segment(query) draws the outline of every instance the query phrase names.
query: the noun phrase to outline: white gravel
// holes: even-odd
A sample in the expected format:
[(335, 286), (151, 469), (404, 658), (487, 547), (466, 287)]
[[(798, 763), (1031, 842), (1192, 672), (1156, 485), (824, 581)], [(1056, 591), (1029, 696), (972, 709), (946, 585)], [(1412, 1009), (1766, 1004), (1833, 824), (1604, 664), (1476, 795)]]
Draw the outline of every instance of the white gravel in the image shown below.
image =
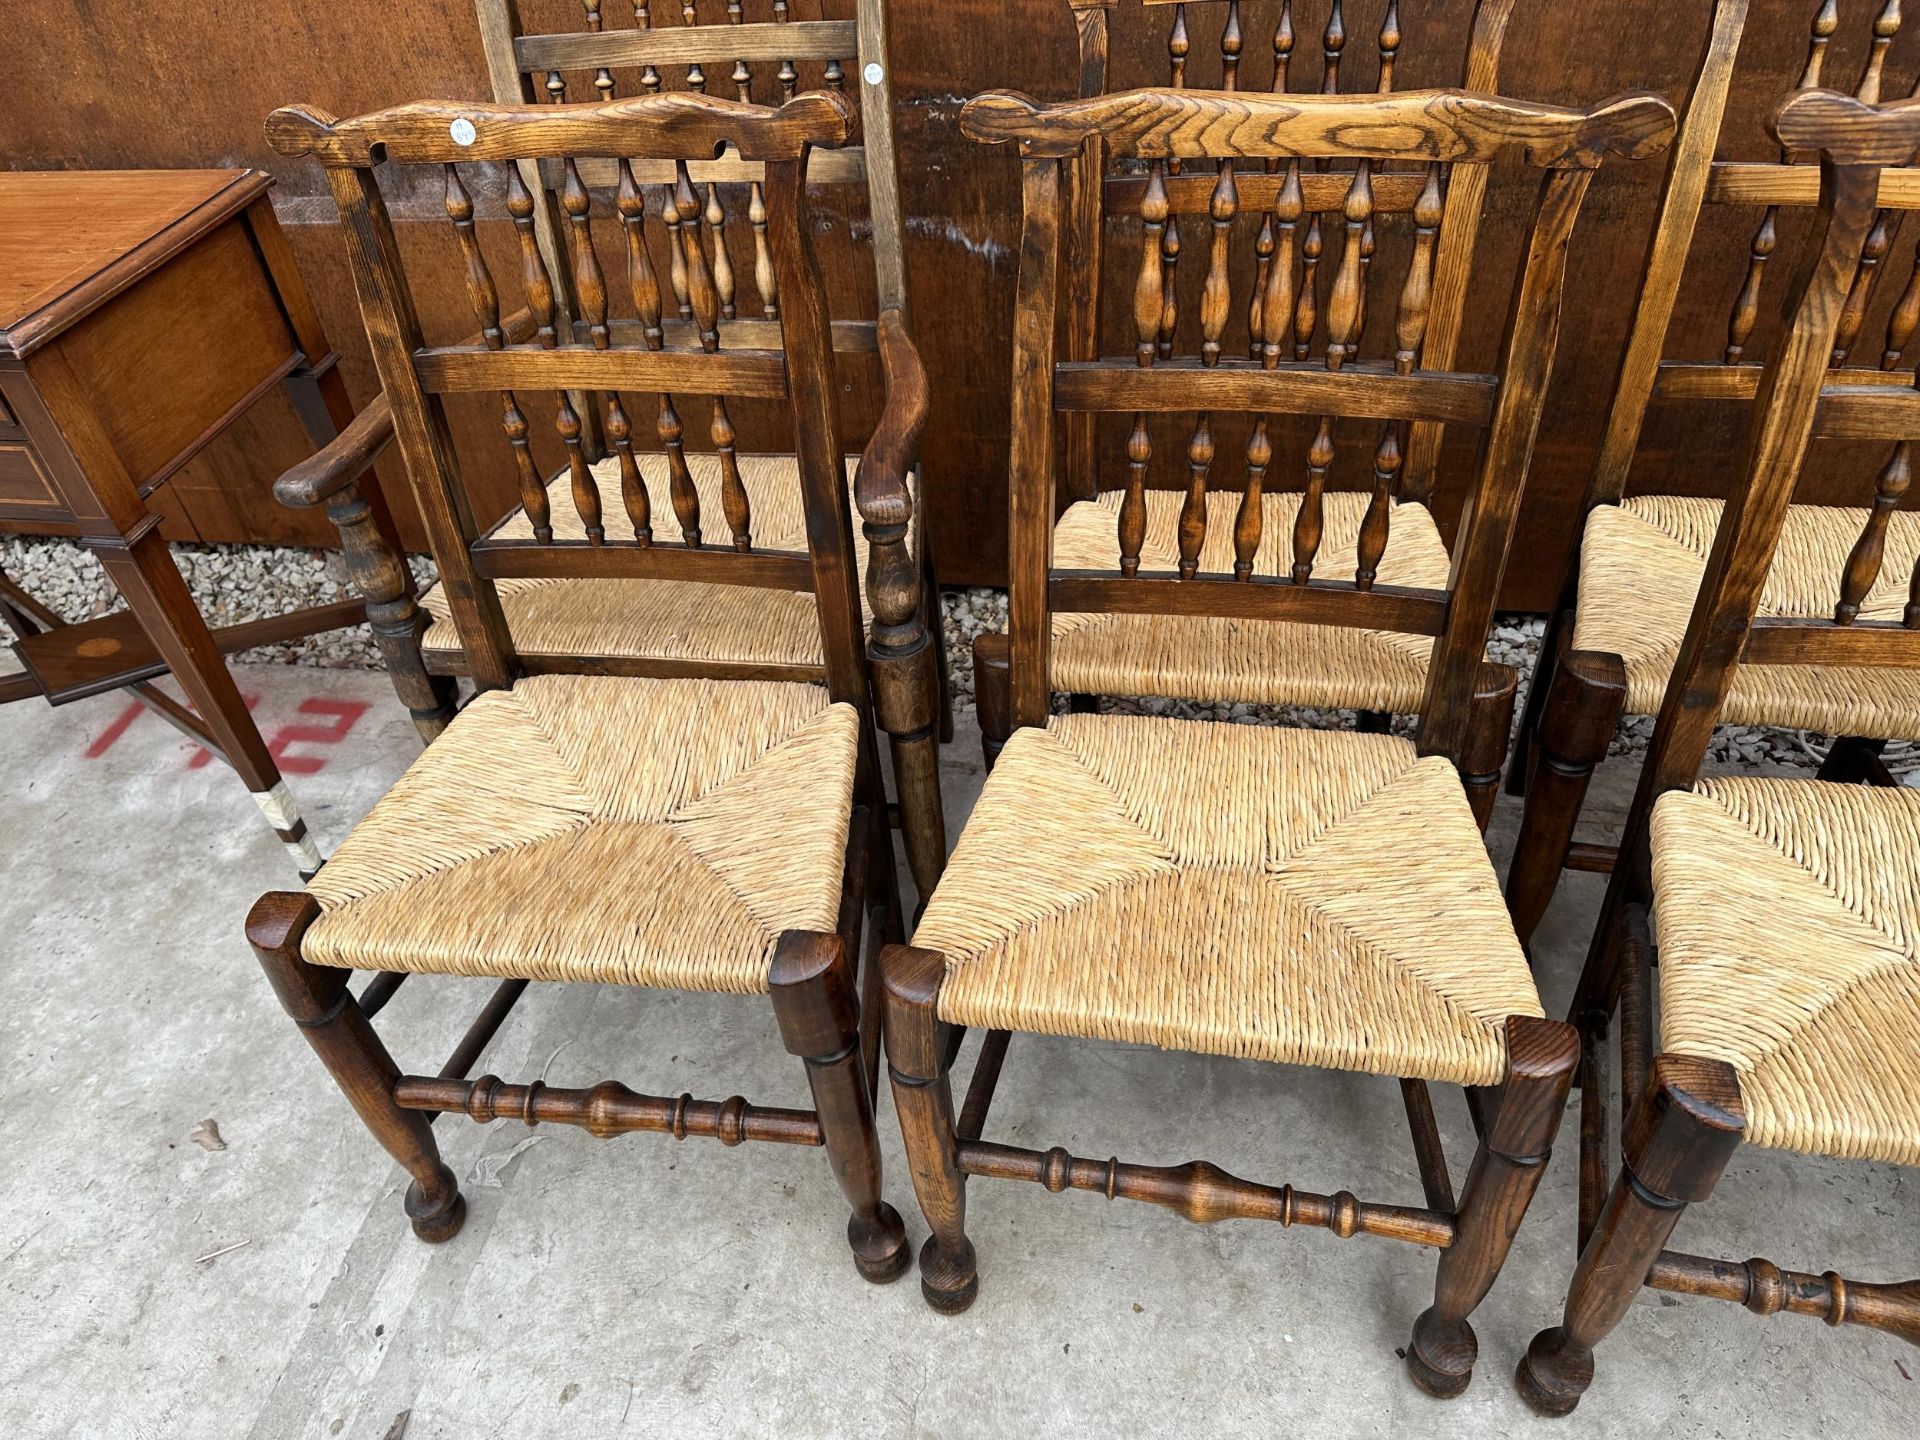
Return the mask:
[[(202, 614), (217, 628), (340, 599), (348, 595), (344, 563), (338, 552), (290, 547), (176, 544), (171, 551)], [(125, 606), (93, 555), (75, 541), (0, 535), (0, 571), (71, 623), (91, 619)], [(379, 655), (364, 625), (240, 653), (235, 659), (251, 662), (277, 662), (350, 669), (380, 669)], [(423, 585), (435, 574), (431, 561), (415, 556), (411, 563)]]
[[(214, 626), (237, 623), (339, 598), (346, 593), (344, 565), (337, 552), (268, 546), (175, 545), (172, 551), (199, 606)], [(95, 559), (81, 545), (69, 540), (0, 536), (0, 570), (70, 621), (84, 620), (120, 607), (119, 598)], [(971, 642), (976, 635), (1006, 628), (1006, 592), (977, 586), (942, 593), (950, 677), (959, 703), (970, 703), (972, 694)], [(1210, 704), (1145, 697), (1102, 697), (1101, 711), (1326, 728), (1350, 726), (1352, 713), (1266, 705)], [(1721, 727), (1709, 757), (1719, 764), (1775, 764), (1811, 769), (1823, 758), (1831, 738), (1798, 731), (1748, 727)], [(364, 628), (353, 628), (247, 652), (237, 658), (352, 669), (380, 668), (377, 652)], [(1523, 698), (1545, 627), (1541, 618), (1498, 616), (1489, 657), (1521, 669)], [(1651, 717), (1625, 719), (1611, 747), (1614, 754), (1643, 751), (1651, 735)], [(1887, 763), (1898, 772), (1920, 771), (1920, 745), (1889, 745)], [(415, 556), (411, 563), (422, 584), (432, 582), (432, 562)], [(1410, 731), (1410, 717), (1397, 717), (1396, 729)]]

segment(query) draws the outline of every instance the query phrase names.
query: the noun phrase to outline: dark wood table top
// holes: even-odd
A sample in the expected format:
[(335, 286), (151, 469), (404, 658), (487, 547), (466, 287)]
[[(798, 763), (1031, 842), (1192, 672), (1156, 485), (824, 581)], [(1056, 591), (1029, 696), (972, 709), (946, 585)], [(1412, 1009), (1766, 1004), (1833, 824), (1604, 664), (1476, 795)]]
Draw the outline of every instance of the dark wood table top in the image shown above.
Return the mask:
[(25, 356), (246, 206), (272, 185), (271, 176), (256, 170), (0, 172), (0, 354)]

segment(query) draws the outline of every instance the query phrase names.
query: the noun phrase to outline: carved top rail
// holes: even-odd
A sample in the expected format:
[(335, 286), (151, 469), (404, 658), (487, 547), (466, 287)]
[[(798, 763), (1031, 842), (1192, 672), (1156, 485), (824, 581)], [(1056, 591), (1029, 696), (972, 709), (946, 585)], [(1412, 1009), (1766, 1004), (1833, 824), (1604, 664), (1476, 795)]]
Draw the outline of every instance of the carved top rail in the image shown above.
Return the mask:
[(1676, 120), (1670, 106), (1653, 94), (1624, 95), (1592, 110), (1579, 110), (1452, 90), (1411, 91), (1377, 96), (1234, 94), (1166, 89), (1146, 89), (1043, 105), (1015, 91), (990, 91), (969, 101), (962, 113), (962, 132), (984, 143), (1017, 143), (1025, 155), (1063, 157), (1074, 154), (1095, 134), (1113, 153), (1148, 158), (1278, 159), (1327, 158), (1486, 163), (1511, 151), (1542, 168), (1593, 168), (1609, 153), (1635, 159), (1659, 152), (1670, 141)]
[(801, 159), (809, 147), (844, 144), (853, 124), (854, 110), (843, 97), (815, 90), (772, 108), (703, 95), (674, 92), (576, 107), (559, 114), (552, 107), (423, 100), (340, 121), (318, 109), (296, 106), (276, 110), (267, 122), (267, 140), (284, 155), (313, 157), (330, 166), (368, 166), (385, 161), (444, 164), (486, 160), (644, 156), (679, 161), (714, 160), (731, 143), (743, 157), (760, 161)]

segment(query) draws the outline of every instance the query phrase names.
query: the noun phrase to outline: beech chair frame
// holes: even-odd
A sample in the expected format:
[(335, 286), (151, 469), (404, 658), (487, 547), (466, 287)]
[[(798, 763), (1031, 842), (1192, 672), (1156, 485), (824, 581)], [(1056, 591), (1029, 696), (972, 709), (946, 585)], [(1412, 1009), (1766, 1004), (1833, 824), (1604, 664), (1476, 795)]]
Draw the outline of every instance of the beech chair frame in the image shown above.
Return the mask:
[[(1778, 161), (1733, 161), (1714, 158), (1752, 0), (1716, 0), (1709, 34), (1670, 157), (1656, 227), (1604, 436), (1583, 506), (1581, 530), (1593, 508), (1621, 503), (1649, 409), (1656, 405), (1755, 400), (1761, 367), (1746, 356), (1758, 321), (1781, 210), (1813, 207), (1819, 199), (1819, 171), (1807, 153), (1783, 147)], [(1579, 582), (1578, 530), (1561, 590), (1550, 616), (1507, 778), (1508, 792), (1527, 799), (1506, 891), (1518, 934), (1528, 941), (1545, 913), (1564, 869), (1608, 873), (1617, 861), (1616, 847), (1573, 839), (1592, 772), (1607, 754), (1628, 699), (1625, 664), (1619, 655), (1573, 647), (1573, 626)], [(1829, 368), (1835, 392), (1825, 404), (1816, 434), (1838, 438), (1868, 438), (1874, 429), (1861, 410), (1882, 404), (1882, 390), (1909, 384), (1900, 362), (1920, 322), (1920, 251), (1892, 310), (1877, 363), (1851, 363), (1902, 218), (1920, 205), (1920, 169), (1906, 160), (1884, 168), (1874, 220), (1838, 326)], [(1719, 364), (1662, 358), (1697, 225), (1709, 206), (1764, 206), (1754, 232), (1748, 269), (1729, 309), (1727, 345)], [(1877, 103), (1884, 87), (1887, 54), (1903, 23), (1900, 0), (1884, 0), (1874, 17), (1868, 55), (1853, 93), (1866, 104)], [(1879, 756), (1885, 739), (1855, 735), (1838, 738), (1821, 771), (1824, 778), (1894, 783)], [(1839, 18), (1835, 0), (1817, 0), (1798, 89), (1820, 87)]]
[[(1650, 820), (1661, 796), (1694, 785), (1739, 664), (1920, 667), (1920, 603), (1910, 604), (1901, 622), (1860, 621), (1845, 608), (1875, 584), (1892, 503), (1883, 474), (1859, 542), (1835, 580), (1836, 614), (1829, 617), (1757, 618), (1761, 595), (1811, 441), (1842, 412), (1853, 437), (1888, 441), (1902, 455), (1920, 435), (1920, 392), (1907, 385), (1864, 388), (1832, 362), (1859, 287), (1862, 259), (1884, 219), (1890, 186), (1920, 147), (1920, 100), (1878, 106), (1832, 90), (1810, 89), (1786, 97), (1770, 119), (1783, 150), (1820, 155), (1818, 210), (1810, 240), (1783, 298), (1782, 325), (1758, 374), (1738, 485), (1727, 501), (1689, 629), (1661, 709), (1597, 927), (1569, 1016), (1582, 1033), (1578, 1259), (1561, 1324), (1537, 1334), (1516, 1376), (1522, 1397), (1545, 1414), (1569, 1413), (1594, 1379), (1594, 1347), (1623, 1319), (1640, 1287), (1739, 1302), (1760, 1316), (1786, 1312), (1879, 1329), (1920, 1345), (1920, 1280), (1886, 1286), (1789, 1270), (1761, 1258), (1742, 1262), (1701, 1257), (1666, 1248), (1686, 1206), (1706, 1200), (1746, 1129), (1740, 1081), (1728, 1062), (1659, 1050), (1652, 990), (1657, 954), (1651, 931)], [(1622, 1121), (1619, 1157), (1610, 1147), (1608, 1032), (1617, 1013)]]
[[(787, 0), (771, 0), (771, 21), (749, 23), (741, 3), (726, 5), (726, 19), (702, 19), (692, 2), (656, 26), (647, 4), (636, 4), (631, 28), (616, 27), (603, 0), (582, 0), (582, 29), (539, 34), (526, 29), (518, 0), (475, 0), (482, 44), (497, 104), (568, 104), (570, 74), (591, 73), (592, 99), (725, 90), (738, 100), (792, 98), (810, 83), (843, 95), (854, 75), (857, 132), (846, 146), (814, 151), (805, 172), (809, 185), (865, 189), (878, 302), (877, 320), (834, 320), (833, 351), (850, 357), (878, 355), (888, 400), (861, 462), (856, 498), (871, 556), (867, 577), (876, 718), (889, 737), (898, 805), (893, 811), (920, 894), (929, 893), (945, 861), (945, 829), (937, 779), (937, 744), (952, 737), (937, 584), (921, 508), (912, 501), (926, 380), (910, 334), (902, 213), (894, 148), (885, 0), (857, 0), (853, 20), (791, 20)], [(284, 478), (276, 493), (290, 506), (329, 505), (355, 586), (379, 612), (373, 629), (396, 689), (429, 742), (452, 717), (453, 677), (471, 674), (467, 656), (423, 649), (427, 619), (396, 581), (404, 571), (398, 548), (364, 521), (347, 479), (365, 472), (392, 434), (378, 400), (364, 413), (365, 427)], [(681, 228), (708, 234), (719, 314), (715, 330), (726, 346), (779, 347), (778, 276), (767, 235), (764, 165), (730, 148), (685, 164), (637, 159), (628, 168), (649, 210), (662, 215), (673, 251)], [(517, 166), (530, 206), (515, 222), (528, 225), (552, 281), (559, 332), (584, 337), (562, 172), (556, 161)], [(666, 350), (689, 355), (701, 347), (683, 266), (667, 269), (672, 292), (661, 326)], [(611, 417), (601, 396), (576, 389), (571, 402), (581, 421), (581, 453), (588, 464), (610, 454)], [(686, 674), (697, 663), (603, 655), (543, 655), (540, 664), (592, 663), (605, 674)], [(589, 156), (577, 168), (588, 195), (612, 204), (620, 175), (613, 162)], [(729, 240), (728, 195), (744, 189), (751, 259)], [(820, 667), (759, 664), (732, 668), (762, 678), (824, 679)], [(757, 317), (736, 306), (736, 270), (741, 299), (753, 292), (762, 307)], [(709, 660), (700, 674), (728, 669)], [(733, 443), (716, 431), (716, 449)]]
[[(1010, 91), (979, 95), (962, 110), (962, 130), (977, 141), (1018, 145), (1025, 203), (1012, 366), (1010, 728), (1047, 724), (1049, 612), (1058, 607), (1216, 614), (1411, 631), (1436, 637), (1418, 746), (1472, 774), (1473, 711), (1487, 702), (1483, 649), (1555, 347), (1568, 239), (1592, 173), (1606, 153), (1651, 154), (1671, 135), (1673, 112), (1655, 97), (1625, 97), (1585, 113), (1445, 90), (1359, 97), (1149, 89), (1043, 106)], [(957, 1119), (950, 1073), (965, 1031), (939, 1018), (947, 957), (932, 950), (897, 945), (884, 952), (888, 1064), (917, 1194), (933, 1232), (920, 1256), (923, 1295), (940, 1311), (964, 1310), (978, 1293), (975, 1253), (964, 1228), (967, 1177), (1019, 1179), (1163, 1205), (1200, 1223), (1250, 1217), (1406, 1240), (1442, 1249), (1435, 1303), (1417, 1322), (1408, 1360), (1415, 1379), (1434, 1395), (1459, 1394), (1470, 1380), (1476, 1345), (1467, 1317), (1492, 1284), (1543, 1168), (1576, 1059), (1569, 1027), (1521, 1016), (1507, 1019), (1508, 1073), (1496, 1096), (1469, 1090), (1481, 1143), (1457, 1205), (1425, 1081), (1401, 1082), (1427, 1205), (1408, 1208), (1255, 1184), (1201, 1162), (1167, 1168), (1002, 1145), (981, 1138), (1011, 1034), (989, 1029)], [(1063, 573), (1053, 568), (1056, 415), (1101, 410), (1357, 414), (1394, 426), (1424, 419), (1486, 426), (1479, 480), (1445, 590), (1413, 591), (1373, 585), (1363, 556), (1353, 579), (1252, 574), (1260, 536), (1237, 527), (1239, 573), (1200, 573), (1207, 467), (1199, 464), (1182, 527), (1183, 574), (1152, 574), (1126, 562), (1139, 548), (1123, 519), (1112, 573)], [(1333, 289), (1331, 330), (1339, 348), (1359, 335), (1359, 246), (1373, 165), (1418, 156), (1420, 183), (1395, 187), (1409, 208), (1434, 186), (1427, 161), (1472, 169), (1514, 150), (1546, 170), (1525, 263), (1515, 286), (1501, 377), (1356, 360), (1282, 360), (1294, 305), (1272, 303), (1296, 273), (1289, 262), (1299, 219), (1289, 202), (1316, 161), (1350, 161), (1355, 170), (1314, 191), (1320, 207), (1342, 211), (1348, 242)], [(1206, 178), (1214, 236), (1202, 326), (1210, 347), (1200, 364), (1156, 364), (1162, 276), (1152, 213), (1141, 242), (1134, 355), (1085, 361), (1056, 336), (1063, 242), (1077, 224), (1073, 197), (1095, 197), (1094, 225), (1115, 201), (1157, 210), (1175, 163), (1220, 162)], [(1238, 165), (1280, 161), (1284, 180), (1267, 188), (1284, 234), (1270, 270), (1260, 359), (1219, 354), (1229, 304), (1224, 233)], [(1131, 192), (1093, 185), (1101, 155), (1145, 160), (1151, 175)], [(1266, 458), (1250, 444), (1246, 492), (1257, 497)], [(1136, 466), (1124, 515), (1137, 515), (1142, 478)], [(1416, 356), (1422, 285), (1407, 312)], [(1386, 540), (1382, 523), (1361, 544), (1377, 557)], [(1392, 473), (1386, 475), (1376, 519), (1386, 521)]]
[[(563, 107), (423, 101), (344, 121), (295, 106), (270, 117), (267, 137), (281, 153), (319, 159), (343, 218), (352, 268), (397, 443), (413, 479), (475, 684), (483, 691), (510, 688), (524, 671), (500, 608), (497, 582), (519, 575), (662, 577), (811, 591), (818, 610), (829, 698), (859, 712), (859, 747), (838, 924), (832, 933), (787, 930), (773, 955), (770, 994), (787, 1048), (804, 1059), (816, 1106), (811, 1112), (636, 1094), (611, 1081), (580, 1091), (466, 1077), (529, 981), (506, 978), (435, 1076), (401, 1074), (369, 1023), (407, 976), (380, 972), (355, 996), (346, 971), (303, 960), (300, 940), (320, 911), (311, 894), (267, 894), (254, 907), (247, 934), (283, 1005), (380, 1142), (412, 1175), (406, 1208), (421, 1239), (443, 1241), (459, 1229), (464, 1204), (427, 1126), (437, 1111), (578, 1125), (599, 1137), (637, 1131), (823, 1146), (853, 1211), (848, 1233), (860, 1271), (873, 1281), (896, 1278), (907, 1261), (901, 1220), (881, 1199), (873, 1109), (879, 1055), (877, 963), (859, 964), (863, 945), (901, 936), (903, 923), (872, 730), (873, 692), (858, 605), (852, 533), (832, 385), (811, 383), (832, 365), (825, 289), (809, 236), (806, 167), (811, 151), (844, 143), (855, 117), (843, 96), (814, 91), (772, 108), (684, 93)], [(639, 206), (619, 213), (637, 322), (609, 321), (608, 282), (594, 255), (578, 161), (617, 156), (626, 195), (634, 193), (631, 164), (645, 158), (685, 169), (726, 147), (764, 165), (770, 251), (783, 294), (777, 345), (666, 350), (657, 342), (661, 286)], [(733, 545), (698, 545), (699, 503), (682, 462), (672, 466), (671, 501), (686, 540), (655, 543), (630, 448), (620, 448), (630, 540), (608, 537), (597, 490), (585, 481), (576, 391), (598, 392), (615, 414), (623, 391), (652, 391), (664, 411), (670, 390), (685, 396), (756, 396), (789, 402), (808, 517), (807, 552), (756, 549), (750, 541), (750, 498), (734, 474), (722, 494)], [(520, 392), (551, 391), (587, 539), (504, 540), (476, 525), (448, 427), (443, 397), (458, 392)], [(536, 245), (520, 249), (527, 310), (502, 318), (497, 285), (472, 238), (461, 165), (502, 162), (511, 188), (521, 162), (551, 161), (563, 170), (581, 320), (573, 338), (559, 338), (557, 289)], [(451, 221), (460, 233), (482, 337), (477, 344), (426, 345), (374, 166), (443, 166)], [(710, 340), (718, 318), (708, 259), (697, 228), (675, 237), (695, 295), (695, 324)], [(589, 658), (570, 673), (600, 673)]]

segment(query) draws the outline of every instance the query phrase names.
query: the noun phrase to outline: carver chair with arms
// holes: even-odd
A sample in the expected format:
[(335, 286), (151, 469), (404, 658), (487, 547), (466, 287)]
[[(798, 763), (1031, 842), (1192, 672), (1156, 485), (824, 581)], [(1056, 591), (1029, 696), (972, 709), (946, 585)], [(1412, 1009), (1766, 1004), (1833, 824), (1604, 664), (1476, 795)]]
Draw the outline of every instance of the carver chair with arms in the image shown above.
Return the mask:
[[(416, 1234), (443, 1241), (460, 1227), (463, 1201), (428, 1128), (434, 1111), (579, 1125), (602, 1137), (638, 1130), (824, 1147), (852, 1211), (848, 1234), (862, 1274), (890, 1280), (906, 1262), (901, 1220), (881, 1198), (873, 1108), (876, 970), (860, 963), (863, 939), (899, 933), (901, 918), (874, 744), (872, 696), (833, 392), (827, 301), (809, 237), (806, 158), (846, 141), (854, 115), (844, 97), (816, 91), (771, 108), (683, 93), (567, 107), (421, 102), (341, 122), (302, 108), (275, 112), (268, 135), (282, 153), (319, 159), (343, 218), (356, 284), (400, 450), (426, 514), (435, 560), (478, 694), (354, 830), (305, 893), (263, 896), (247, 933), (284, 1006), (375, 1136), (412, 1177), (406, 1203)], [(814, 1110), (639, 1095), (612, 1081), (581, 1090), (466, 1077), (508, 1009), (532, 980), (623, 984), (769, 996), (787, 1049), (804, 1059)], [(810, 596), (825, 660), (825, 682), (740, 677), (724, 665), (671, 677), (606, 675), (589, 663), (528, 665), (506, 620), (501, 591), (511, 580), (557, 576), (659, 579)], [(579, 170), (609, 156), (624, 196), (637, 194), (634, 164), (665, 162), (682, 175), (726, 144), (765, 167), (766, 234), (782, 297), (778, 346), (721, 344), (712, 255), (698, 226), (666, 234), (638, 203), (614, 212), (625, 276), (601, 270)], [(689, 409), (747, 396), (786, 404), (791, 414), (805, 546), (769, 544), (755, 525), (754, 475), (728, 470), (710, 496), (676, 452), (642, 458), (614, 437), (620, 483), (609, 500), (580, 457), (578, 391), (600, 394), (608, 413), (670, 408), (669, 387)], [(507, 445), (522, 443), (533, 416), (549, 417), (568, 451), (570, 484), (529, 535), (477, 529), (446, 419), (446, 398), (473, 392), (503, 397)], [(557, 334), (556, 285), (531, 239), (519, 252), (527, 309), (503, 319), (499, 286), (473, 234), (471, 197), (491, 164), (504, 167), (510, 209), (519, 162), (551, 162), (563, 176), (578, 329)], [(479, 343), (434, 346), (424, 339), (375, 166), (436, 169), (465, 259)], [(368, 1021), (404, 978), (424, 972), (494, 977), (496, 996), (437, 1074), (401, 1074)], [(700, 344), (663, 352), (660, 274), (684, 266)], [(357, 996), (347, 988), (352, 970), (379, 972)], [(702, 527), (728, 543), (696, 544)]]

